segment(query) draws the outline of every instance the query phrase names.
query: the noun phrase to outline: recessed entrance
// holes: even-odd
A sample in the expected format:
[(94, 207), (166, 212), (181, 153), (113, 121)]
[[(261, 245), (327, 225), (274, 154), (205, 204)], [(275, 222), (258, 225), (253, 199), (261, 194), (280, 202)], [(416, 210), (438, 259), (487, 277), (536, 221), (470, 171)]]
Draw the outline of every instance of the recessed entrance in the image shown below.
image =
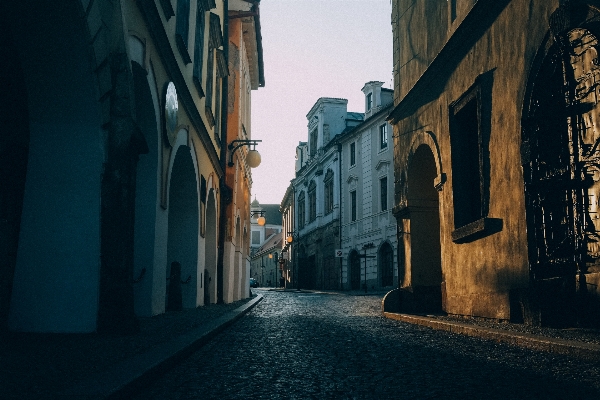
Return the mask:
[(434, 186), (434, 180), (437, 175), (436, 165), (432, 151), (427, 145), (420, 145), (414, 153), (408, 171), (408, 207), (410, 212), (409, 227), (410, 279), (416, 307), (431, 312), (441, 311), (442, 304), (441, 297), (441, 288), (442, 278), (440, 236), (439, 203), (438, 193)]

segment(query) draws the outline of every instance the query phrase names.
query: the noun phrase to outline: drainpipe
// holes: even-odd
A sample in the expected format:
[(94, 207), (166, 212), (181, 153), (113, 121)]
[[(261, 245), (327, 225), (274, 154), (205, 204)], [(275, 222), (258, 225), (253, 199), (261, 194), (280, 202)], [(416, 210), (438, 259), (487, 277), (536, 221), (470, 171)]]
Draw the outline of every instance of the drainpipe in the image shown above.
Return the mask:
[[(224, 259), (224, 252), (225, 236), (227, 225), (227, 206), (232, 200), (232, 190), (226, 185), (227, 151), (227, 141), (228, 93), (228, 74), (222, 78), (221, 113), (221, 136), (220, 163), (224, 174), (220, 183), (219, 226), (218, 234), (217, 273), (217, 304), (224, 304), (223, 293)], [(228, 0), (224, 0), (224, 12), (223, 25), (224, 35), (223, 52), (226, 60), (226, 64), (229, 65), (229, 36), (228, 23), (229, 19), (228, 14)]]
[[(338, 213), (339, 221), (339, 249), (342, 250), (342, 144), (338, 142), (337, 146), (338, 154), (338, 169), (339, 191), (339, 202)], [(343, 257), (340, 257), (340, 290), (343, 290)]]

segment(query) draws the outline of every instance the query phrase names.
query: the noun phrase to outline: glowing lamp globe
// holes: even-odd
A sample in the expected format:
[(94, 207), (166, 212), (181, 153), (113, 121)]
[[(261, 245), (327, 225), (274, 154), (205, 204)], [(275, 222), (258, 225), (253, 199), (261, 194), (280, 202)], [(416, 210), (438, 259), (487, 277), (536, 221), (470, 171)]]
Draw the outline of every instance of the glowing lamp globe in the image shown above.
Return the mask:
[(291, 243), (293, 242), (293, 238), (291, 235), (286, 238), (287, 243)]
[(264, 216), (259, 216), (257, 220), (257, 224), (260, 226), (264, 226), (266, 222), (266, 220)]
[(261, 157), (259, 152), (255, 150), (249, 150), (246, 156), (246, 161), (249, 167), (254, 168), (258, 167), (260, 165), (261, 161)]

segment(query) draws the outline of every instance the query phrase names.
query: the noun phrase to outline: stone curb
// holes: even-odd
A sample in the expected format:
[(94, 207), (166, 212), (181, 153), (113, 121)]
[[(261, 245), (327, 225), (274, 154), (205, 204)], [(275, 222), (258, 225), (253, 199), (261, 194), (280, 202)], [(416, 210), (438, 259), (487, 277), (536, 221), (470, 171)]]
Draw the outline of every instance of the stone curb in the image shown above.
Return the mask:
[(62, 394), (61, 398), (110, 399), (128, 399), (134, 395), (150, 381), (176, 365), (189, 355), (211, 340), (212, 338), (246, 314), (264, 298), (258, 293), (257, 296), (245, 304), (229, 312), (222, 316), (204, 324), (191, 331), (176, 337), (168, 342), (115, 364), (111, 370), (99, 373), (90, 378), (79, 383), (69, 389)]
[(505, 343), (534, 350), (538, 350), (567, 355), (590, 360), (600, 360), (600, 345), (554, 338), (545, 337), (524, 333), (513, 332), (491, 328), (488, 328), (455, 322), (449, 322), (436, 320), (428, 317), (386, 312), (382, 314), (387, 318), (418, 325), (429, 327), (436, 330), (440, 330)]

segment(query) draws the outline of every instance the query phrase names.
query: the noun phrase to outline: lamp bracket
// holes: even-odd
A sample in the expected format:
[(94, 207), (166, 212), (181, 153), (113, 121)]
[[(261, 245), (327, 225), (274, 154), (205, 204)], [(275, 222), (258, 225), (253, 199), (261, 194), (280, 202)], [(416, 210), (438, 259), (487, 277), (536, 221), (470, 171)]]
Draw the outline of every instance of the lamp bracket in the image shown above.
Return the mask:
[(229, 168), (234, 166), (233, 157), (234, 154), (237, 149), (241, 147), (246, 145), (249, 146), (253, 146), (252, 150), (254, 150), (256, 145), (260, 142), (262, 142), (262, 140), (251, 140), (249, 139), (245, 140), (240, 139), (236, 140), (233, 140), (230, 144), (229, 142), (228, 148), (230, 151), (230, 155), (228, 164)]

